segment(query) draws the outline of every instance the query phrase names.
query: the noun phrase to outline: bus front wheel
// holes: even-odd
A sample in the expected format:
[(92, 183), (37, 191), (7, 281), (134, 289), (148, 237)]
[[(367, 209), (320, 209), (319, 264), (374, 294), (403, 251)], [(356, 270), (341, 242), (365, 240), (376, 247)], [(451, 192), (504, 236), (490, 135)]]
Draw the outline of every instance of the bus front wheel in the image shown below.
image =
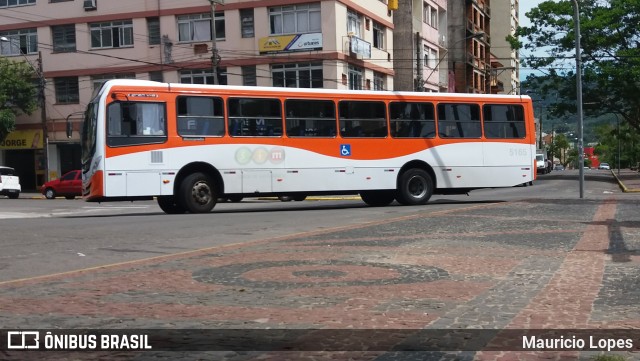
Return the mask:
[(360, 196), (365, 203), (370, 206), (379, 207), (386, 206), (393, 202), (395, 197), (393, 191), (381, 190), (373, 190), (371, 191), (361, 191)]
[(181, 214), (185, 213), (185, 209), (183, 207), (176, 203), (174, 196), (157, 196), (157, 202), (162, 211), (163, 211), (167, 214)]
[(183, 208), (191, 213), (206, 213), (211, 211), (214, 207), (217, 201), (217, 197), (213, 182), (210, 177), (202, 173), (193, 173), (185, 178), (182, 182), (179, 189), (179, 195), (178, 199), (179, 203)]
[(400, 176), (396, 198), (399, 203), (405, 205), (422, 205), (427, 203), (433, 192), (433, 182), (431, 177), (424, 169), (413, 168), (415, 169), (409, 169)]

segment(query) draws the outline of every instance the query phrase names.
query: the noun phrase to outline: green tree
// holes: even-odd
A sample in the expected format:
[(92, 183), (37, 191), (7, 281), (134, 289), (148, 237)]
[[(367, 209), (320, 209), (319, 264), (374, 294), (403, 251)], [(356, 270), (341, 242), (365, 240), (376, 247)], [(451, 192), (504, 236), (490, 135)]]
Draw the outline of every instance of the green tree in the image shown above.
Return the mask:
[(9, 133), (15, 129), (15, 119), (17, 115), (23, 114), (31, 114), (36, 108), (38, 104), (38, 92), (33, 80), (36, 76), (34, 69), (27, 63), (10, 60), (4, 57), (0, 57), (0, 141), (3, 141)]
[(555, 157), (559, 159), (562, 165), (566, 166), (567, 163), (566, 158), (567, 151), (570, 146), (569, 142), (567, 138), (564, 134), (558, 134), (554, 136), (553, 141), (550, 146), (549, 152)]
[[(619, 114), (624, 121), (636, 130), (640, 130), (640, 85), (640, 24), (640, 0), (580, 0), (581, 39), (584, 76), (583, 102), (597, 104), (593, 112)], [(525, 14), (531, 19), (531, 26), (518, 28), (515, 37), (509, 37), (512, 47), (535, 51), (546, 49), (548, 56), (534, 56), (523, 59), (523, 65), (543, 71), (547, 75), (541, 91), (557, 91), (559, 100), (568, 100), (559, 102), (554, 110), (558, 114), (576, 113), (575, 78), (575, 33), (572, 1), (545, 1)], [(525, 46), (517, 37), (525, 37), (528, 41)]]

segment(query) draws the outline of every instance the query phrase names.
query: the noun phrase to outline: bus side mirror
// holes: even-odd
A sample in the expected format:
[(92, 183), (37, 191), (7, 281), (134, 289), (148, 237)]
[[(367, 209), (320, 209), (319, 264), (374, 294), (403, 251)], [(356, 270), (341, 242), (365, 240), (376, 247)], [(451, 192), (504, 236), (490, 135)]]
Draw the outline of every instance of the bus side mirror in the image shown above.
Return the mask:
[(67, 138), (71, 138), (72, 137), (73, 125), (70, 121), (67, 120), (66, 127), (66, 132)]

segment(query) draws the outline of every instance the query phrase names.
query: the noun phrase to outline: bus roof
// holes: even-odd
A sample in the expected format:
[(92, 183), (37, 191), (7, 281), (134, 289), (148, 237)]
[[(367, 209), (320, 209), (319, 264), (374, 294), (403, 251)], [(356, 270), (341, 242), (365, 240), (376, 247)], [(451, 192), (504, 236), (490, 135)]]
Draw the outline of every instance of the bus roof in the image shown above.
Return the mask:
[(176, 89), (195, 90), (212, 90), (217, 89), (221, 90), (271, 92), (298, 94), (307, 94), (340, 95), (342, 94), (352, 96), (356, 95), (377, 97), (392, 96), (414, 96), (419, 95), (426, 98), (433, 98), (446, 97), (464, 99), (476, 99), (485, 97), (489, 97), (493, 100), (503, 99), (513, 101), (517, 99), (524, 101), (529, 101), (530, 97), (526, 95), (481, 94), (469, 93), (441, 93), (419, 92), (395, 91), (348, 90), (316, 88), (298, 88), (276, 87), (250, 86), (212, 85), (198, 84), (172, 83), (164, 83), (146, 80), (130, 79), (114, 79), (108, 81), (105, 85), (104, 90), (113, 86), (135, 86), (166, 87), (166, 90)]

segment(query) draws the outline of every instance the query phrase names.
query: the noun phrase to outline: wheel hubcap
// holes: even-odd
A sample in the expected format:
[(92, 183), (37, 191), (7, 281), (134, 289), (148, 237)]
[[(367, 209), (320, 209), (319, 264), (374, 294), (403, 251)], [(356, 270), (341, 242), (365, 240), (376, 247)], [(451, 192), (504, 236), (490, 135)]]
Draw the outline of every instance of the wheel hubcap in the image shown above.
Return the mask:
[(412, 176), (407, 185), (408, 192), (412, 197), (417, 198), (421, 198), (425, 196), (427, 192), (427, 186), (425, 181), (423, 178), (416, 176)]
[(195, 183), (192, 189), (192, 197), (198, 204), (202, 205), (206, 204), (211, 201), (212, 197), (211, 190), (206, 182), (201, 181), (196, 183)]

